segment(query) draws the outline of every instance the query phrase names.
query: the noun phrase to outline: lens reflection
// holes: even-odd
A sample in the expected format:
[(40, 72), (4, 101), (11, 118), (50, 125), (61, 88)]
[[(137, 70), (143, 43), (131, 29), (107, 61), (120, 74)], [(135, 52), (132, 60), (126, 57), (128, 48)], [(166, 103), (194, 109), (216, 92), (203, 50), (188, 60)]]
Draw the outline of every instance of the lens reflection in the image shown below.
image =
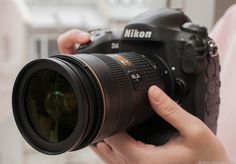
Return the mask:
[(75, 95), (72, 88), (67, 80), (60, 74), (51, 70), (45, 69), (39, 71), (34, 75), (29, 84), (27, 90), (27, 96), (26, 101), (27, 113), (30, 121), (33, 127), (38, 134), (45, 139), (51, 142), (59, 142), (64, 140), (69, 137), (75, 127), (78, 118), (77, 103)]

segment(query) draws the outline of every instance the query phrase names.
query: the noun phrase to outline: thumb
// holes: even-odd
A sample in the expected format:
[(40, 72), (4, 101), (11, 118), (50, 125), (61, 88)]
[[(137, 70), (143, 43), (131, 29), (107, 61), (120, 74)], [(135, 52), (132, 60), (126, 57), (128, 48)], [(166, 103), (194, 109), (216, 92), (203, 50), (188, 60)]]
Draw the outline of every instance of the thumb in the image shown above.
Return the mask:
[(68, 31), (61, 35), (59, 37), (57, 40), (58, 47), (61, 53), (66, 54), (71, 54), (75, 53), (75, 44), (84, 44), (89, 42), (90, 38), (90, 37), (89, 33), (74, 29), (75, 30), (72, 30)]
[(157, 114), (158, 114), (164, 119), (177, 129), (183, 136), (190, 135), (192, 129), (196, 129), (196, 127), (201, 128), (200, 126), (204, 125), (200, 120), (186, 111), (164, 93), (161, 89), (156, 86), (153, 86), (149, 88), (148, 94), (150, 103), (153, 108)]

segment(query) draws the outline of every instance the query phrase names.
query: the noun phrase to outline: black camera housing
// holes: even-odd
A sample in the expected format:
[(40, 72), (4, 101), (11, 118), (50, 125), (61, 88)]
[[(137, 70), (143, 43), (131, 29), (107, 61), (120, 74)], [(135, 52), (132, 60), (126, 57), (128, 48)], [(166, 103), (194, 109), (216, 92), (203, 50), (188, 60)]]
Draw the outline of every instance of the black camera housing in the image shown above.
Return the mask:
[(91, 41), (86, 44), (80, 45), (77, 51), (79, 55), (59, 55), (44, 59), (38, 59), (30, 62), (21, 70), (16, 79), (13, 90), (12, 98), (13, 112), (16, 123), (22, 135), (29, 144), (39, 151), (48, 154), (57, 154), (77, 150), (98, 142), (121, 131), (125, 130), (136, 139), (149, 144), (160, 145), (166, 143), (178, 131), (156, 114), (151, 108), (147, 94), (148, 88), (153, 85), (157, 85), (187, 111), (202, 120), (212, 131), (216, 133), (220, 99), (219, 95), (220, 83), (220, 71), (219, 58), (216, 45), (212, 39), (208, 37), (207, 28), (193, 24), (187, 16), (181, 11), (176, 9), (164, 8), (140, 14), (126, 25), (123, 32), (114, 32), (110, 30), (96, 30), (91, 32)]
[[(148, 58), (155, 63), (159, 70), (165, 85), (164, 89), (167, 94), (187, 111), (199, 118), (215, 133), (217, 129), (217, 122), (220, 102), (219, 91), (221, 83), (219, 74), (221, 68), (219, 62), (219, 58), (216, 45), (212, 39), (208, 37), (207, 28), (192, 23), (190, 19), (181, 11), (177, 9), (170, 9), (165, 8), (140, 14), (126, 25), (123, 32), (116, 32), (109, 30), (96, 30), (91, 32), (91, 41), (87, 44), (80, 45), (77, 52), (80, 53), (105, 53), (103, 54), (116, 53), (133, 52), (141, 54)], [(159, 145), (167, 142), (176, 130), (155, 114), (151, 119), (137, 126), (133, 127), (127, 130), (133, 137), (146, 143)], [(133, 83), (134, 90), (139, 90), (140, 84), (136, 78)], [(136, 70), (141, 74), (141, 70)]]

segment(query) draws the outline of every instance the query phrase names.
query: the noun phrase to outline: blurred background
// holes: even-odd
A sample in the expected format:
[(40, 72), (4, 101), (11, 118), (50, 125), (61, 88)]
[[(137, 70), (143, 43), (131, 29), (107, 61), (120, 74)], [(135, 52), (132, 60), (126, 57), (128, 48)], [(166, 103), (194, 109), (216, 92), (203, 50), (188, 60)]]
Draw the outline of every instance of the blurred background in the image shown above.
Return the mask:
[(119, 30), (131, 19), (136, 15), (146, 10), (164, 7), (171, 7), (183, 9), (193, 22), (206, 26), (210, 31), (215, 23), (229, 6), (236, 2), (233, 0), (200, 0), (196, 1), (184, 0), (0, 0), (0, 164), (83, 164), (102, 163), (100, 159), (88, 148), (76, 152), (63, 154), (58, 156), (48, 156), (39, 153), (29, 147), (22, 138), (18, 131), (14, 122), (11, 110), (11, 91), (16, 74), (25, 63), (33, 59), (51, 56), (59, 53), (57, 48), (56, 39), (62, 33), (70, 29), (75, 28), (88, 31), (94, 29), (111, 28), (115, 30)]

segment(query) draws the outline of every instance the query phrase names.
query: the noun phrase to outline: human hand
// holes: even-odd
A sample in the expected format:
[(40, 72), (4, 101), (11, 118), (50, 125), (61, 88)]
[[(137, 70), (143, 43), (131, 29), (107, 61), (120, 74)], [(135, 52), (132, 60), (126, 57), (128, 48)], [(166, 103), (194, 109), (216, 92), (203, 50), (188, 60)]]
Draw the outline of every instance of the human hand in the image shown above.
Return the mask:
[(170, 141), (165, 144), (161, 146), (156, 146), (143, 143), (134, 139), (126, 133), (120, 133), (106, 139), (102, 142), (97, 143), (96, 147), (93, 147), (93, 149), (106, 163), (113, 164), (153, 164), (190, 164), (195, 163), (199, 164), (210, 163), (218, 163), (225, 164), (230, 162), (223, 147), (221, 143), (217, 138), (210, 130), (201, 120), (187, 112), (183, 109), (165, 94), (162, 90), (155, 86), (152, 86), (148, 92), (149, 100), (155, 112), (172, 125), (179, 131), (179, 135), (174, 137)]
[[(143, 164), (162, 163), (173, 164), (178, 163), (185, 164), (198, 163), (200, 164), (217, 162), (223, 164), (230, 163), (223, 147), (219, 140), (217, 138), (202, 121), (187, 112), (172, 100), (160, 89), (158, 87), (152, 86), (148, 92), (150, 102), (155, 112), (171, 124), (179, 131), (179, 135), (173, 138), (165, 144), (160, 146), (156, 146), (143, 143), (134, 139), (126, 133), (119, 133), (111, 137), (107, 138), (102, 142), (97, 143), (96, 146), (92, 146), (92, 148), (106, 163), (113, 164)], [(58, 46), (61, 53), (66, 54), (71, 54), (75, 53), (75, 44), (77, 43), (81, 44), (89, 42), (89, 34), (78, 30), (71, 30), (61, 35), (58, 39)]]
[(74, 29), (69, 31), (68, 31), (59, 36), (59, 39), (58, 37), (57, 42), (60, 53), (65, 54), (72, 54), (76, 53), (75, 44), (84, 44), (89, 42), (90, 40), (90, 38), (89, 33), (82, 31)]

